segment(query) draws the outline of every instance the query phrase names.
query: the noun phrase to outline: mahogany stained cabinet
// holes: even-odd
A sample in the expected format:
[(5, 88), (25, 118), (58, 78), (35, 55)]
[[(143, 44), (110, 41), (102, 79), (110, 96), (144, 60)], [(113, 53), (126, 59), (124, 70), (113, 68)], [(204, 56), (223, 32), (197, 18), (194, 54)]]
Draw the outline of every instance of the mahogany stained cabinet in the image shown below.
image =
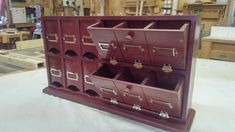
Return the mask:
[(48, 77), (48, 87), (43, 90), (43, 92), (49, 94), (93, 107), (116, 114), (150, 125), (169, 131), (189, 131), (192, 124), (195, 112), (191, 107), (192, 94), (197, 46), (198, 37), (197, 26), (197, 16), (155, 16), (149, 17), (144, 17), (43, 17), (44, 40)]

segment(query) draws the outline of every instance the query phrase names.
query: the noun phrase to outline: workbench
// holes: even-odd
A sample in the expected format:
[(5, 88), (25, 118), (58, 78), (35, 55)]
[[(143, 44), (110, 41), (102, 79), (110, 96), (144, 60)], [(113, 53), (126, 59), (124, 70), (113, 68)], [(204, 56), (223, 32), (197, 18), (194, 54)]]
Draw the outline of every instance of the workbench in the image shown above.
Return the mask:
[(233, 27), (212, 27), (211, 35), (206, 37), (203, 37), (202, 40), (202, 48), (200, 52), (200, 57), (203, 58), (210, 59), (214, 59), (230, 61), (235, 61), (235, 36), (234, 38), (235, 28)]
[[(0, 77), (0, 106), (1, 110), (0, 115), (0, 130), (6, 132), (13, 132), (17, 131), (21, 132), (53, 132), (51, 131), (64, 132), (68, 131), (71, 132), (122, 132), (162, 132), (159, 129), (118, 116), (69, 101), (51, 96), (42, 93), (42, 89), (47, 86), (46, 69), (40, 69), (38, 70), (32, 71), (10, 75)], [(230, 132), (234, 132), (235, 128), (234, 122), (235, 120), (235, 71), (235, 63), (214, 60), (198, 59), (197, 62), (195, 79), (193, 97), (192, 106), (197, 112), (190, 132), (219, 132), (223, 131)]]
[(15, 48), (15, 41), (21, 41), (30, 39), (31, 34), (30, 32), (22, 31), (21, 32), (9, 33), (4, 32), (0, 32), (0, 50), (1, 48), (6, 49), (10, 49)]

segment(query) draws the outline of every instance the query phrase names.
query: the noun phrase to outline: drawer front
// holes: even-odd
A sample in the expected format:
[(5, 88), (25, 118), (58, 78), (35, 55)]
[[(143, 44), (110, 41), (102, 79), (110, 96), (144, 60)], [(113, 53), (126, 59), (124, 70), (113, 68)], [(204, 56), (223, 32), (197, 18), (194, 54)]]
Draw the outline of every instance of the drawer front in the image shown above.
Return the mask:
[(51, 48), (55, 48), (59, 50), (60, 52), (61, 50), (61, 44), (59, 38), (60, 38), (59, 29), (59, 24), (57, 20), (48, 20), (44, 21), (44, 28), (45, 26), (44, 30), (46, 39), (46, 45), (49, 51)]
[(119, 61), (123, 61), (123, 59), (122, 55), (120, 51), (120, 49), (115, 36), (114, 31), (110, 30), (100, 29), (90, 29), (88, 30), (95, 44), (98, 51), (99, 55), (102, 59), (106, 59), (108, 60), (113, 57), (114, 58)]
[(148, 44), (151, 60), (153, 64), (161, 67), (165, 64), (169, 64), (174, 68), (185, 69), (186, 59), (186, 50), (188, 41), (188, 37), (185, 32), (181, 31), (153, 31), (155, 32), (146, 31), (146, 37)]
[(91, 45), (95, 46), (93, 41), (90, 35), (87, 30), (87, 27), (97, 22), (93, 20), (80, 20), (79, 23), (80, 27), (79, 25), (81, 40), (82, 44), (86, 46), (87, 44), (88, 46)]
[(122, 102), (123, 102), (122, 96), (121, 95), (119, 91), (116, 87), (113, 81), (111, 80), (113, 79), (109, 79), (100, 77), (95, 77), (93, 74), (91, 77), (92, 81), (99, 90), (101, 94), (104, 97), (102, 98), (109, 99), (116, 99), (119, 103), (119, 101)]
[(99, 68), (98, 56), (98, 52), (95, 46), (96, 45), (90, 45), (84, 44), (82, 45), (83, 49), (82, 51), (83, 63), (83, 67), (84, 77), (83, 75), (84, 83), (84, 87), (85, 91), (89, 89), (93, 90), (97, 93), (99, 92), (97, 88), (96, 88), (94, 84), (91, 80), (90, 75), (93, 71), (97, 70), (98, 66)]
[(50, 82), (49, 80), (51, 86), (60, 88), (65, 86), (64, 83), (64, 79), (63, 81), (64, 75), (62, 68), (61, 59), (59, 58), (54, 57), (50, 56), (48, 56), (48, 60), (49, 64), (48, 65), (50, 77), (49, 76), (50, 80)]
[(167, 112), (168, 114), (172, 116), (179, 117), (181, 116), (181, 112), (182, 96), (183, 83), (181, 81), (180, 83), (181, 85), (178, 91), (173, 91), (160, 89), (155, 87), (149, 88), (150, 87), (143, 88), (144, 93), (148, 104), (151, 110), (159, 112), (164, 111), (162, 112)]
[(62, 20), (61, 23), (62, 35), (62, 39), (64, 47), (64, 52), (65, 52), (70, 49), (73, 49), (75, 52), (80, 53), (80, 47), (79, 38), (80, 40), (78, 33), (79, 35), (78, 25), (78, 21), (74, 20)]
[(65, 59), (66, 79), (67, 84), (67, 88), (71, 87), (72, 86), (77, 89), (79, 90), (77, 91), (83, 91), (83, 86), (82, 69), (81, 60), (76, 58), (74, 59)]
[(127, 30), (120, 30), (116, 29), (115, 32), (119, 45), (120, 45), (121, 51), (126, 62), (130, 62), (131, 63), (135, 62), (135, 60), (139, 60), (141, 62), (145, 64), (149, 64), (150, 62), (149, 56), (147, 48), (147, 43), (145, 38), (144, 33), (143, 31)]
[(126, 83), (118, 81), (115, 81), (115, 84), (117, 88), (118, 88), (121, 93), (122, 96), (125, 103), (133, 106), (135, 105), (139, 105), (141, 107), (139, 108), (144, 108), (148, 109), (148, 108), (144, 94), (141, 88), (142, 87), (136, 86), (135, 85), (135, 84)]

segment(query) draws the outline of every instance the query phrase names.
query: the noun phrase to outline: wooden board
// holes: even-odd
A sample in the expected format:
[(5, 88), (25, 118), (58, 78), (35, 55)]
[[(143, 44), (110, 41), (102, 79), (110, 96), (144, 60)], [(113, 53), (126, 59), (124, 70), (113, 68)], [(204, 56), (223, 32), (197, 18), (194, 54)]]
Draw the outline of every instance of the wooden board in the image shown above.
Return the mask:
[(24, 55), (14, 53), (11, 53), (7, 54), (3, 54), (5, 55), (0, 54), (0, 62), (9, 64), (24, 68), (29, 69), (37, 69), (43, 67), (44, 67), (45, 60), (43, 59), (38, 58), (34, 57), (32, 57)]

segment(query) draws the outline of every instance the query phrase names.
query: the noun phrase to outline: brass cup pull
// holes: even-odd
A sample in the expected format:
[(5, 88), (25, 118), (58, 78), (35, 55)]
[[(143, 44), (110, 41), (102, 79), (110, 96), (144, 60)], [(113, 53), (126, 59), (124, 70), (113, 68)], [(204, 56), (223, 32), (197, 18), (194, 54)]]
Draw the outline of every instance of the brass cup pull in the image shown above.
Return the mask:
[(75, 35), (71, 35), (65, 34), (63, 37), (64, 44), (65, 43), (72, 44), (76, 44), (76, 36)]
[(112, 89), (104, 88), (100, 88), (103, 93), (110, 94), (117, 95), (116, 91)]
[(52, 42), (57, 43), (58, 41), (58, 35), (56, 34), (48, 34), (47, 37), (46, 37), (49, 42)]
[(143, 101), (143, 98), (141, 96), (128, 93), (129, 92), (123, 92), (123, 96), (126, 97), (130, 97), (137, 98), (139, 101)]
[(151, 104), (155, 104), (160, 105), (158, 104), (167, 106), (171, 109), (173, 109), (173, 107), (171, 103), (166, 102), (152, 99), (150, 101)]

